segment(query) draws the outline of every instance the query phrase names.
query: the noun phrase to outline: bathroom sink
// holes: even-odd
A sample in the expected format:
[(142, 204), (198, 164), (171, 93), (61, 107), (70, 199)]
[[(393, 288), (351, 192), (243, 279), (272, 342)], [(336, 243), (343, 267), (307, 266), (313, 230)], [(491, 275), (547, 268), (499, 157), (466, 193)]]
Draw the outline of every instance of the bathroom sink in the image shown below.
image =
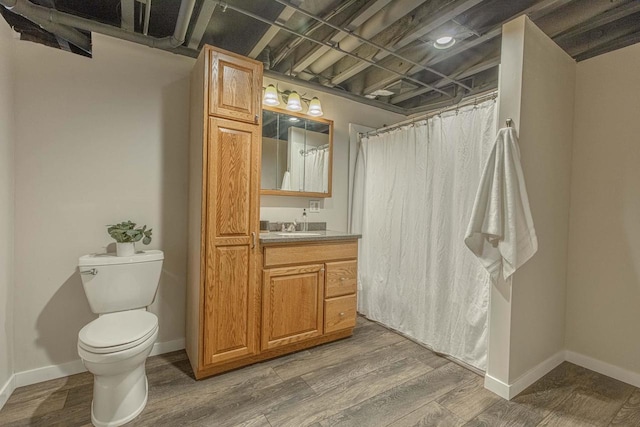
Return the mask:
[(317, 236), (321, 236), (322, 234), (321, 233), (303, 232), (282, 232), (284, 233), (280, 233), (276, 234), (279, 236), (288, 237), (304, 237)]

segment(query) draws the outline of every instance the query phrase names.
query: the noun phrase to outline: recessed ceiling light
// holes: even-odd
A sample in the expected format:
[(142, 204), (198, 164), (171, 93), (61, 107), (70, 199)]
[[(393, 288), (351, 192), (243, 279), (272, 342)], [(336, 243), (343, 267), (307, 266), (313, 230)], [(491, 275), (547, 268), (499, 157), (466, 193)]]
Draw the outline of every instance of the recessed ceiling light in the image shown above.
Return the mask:
[(438, 49), (446, 49), (454, 45), (456, 41), (454, 37), (450, 36), (442, 36), (437, 39), (434, 43), (434, 47)]
[(394, 95), (394, 92), (384, 89), (380, 89), (365, 95), (365, 97), (370, 99), (374, 99), (379, 96), (389, 96)]

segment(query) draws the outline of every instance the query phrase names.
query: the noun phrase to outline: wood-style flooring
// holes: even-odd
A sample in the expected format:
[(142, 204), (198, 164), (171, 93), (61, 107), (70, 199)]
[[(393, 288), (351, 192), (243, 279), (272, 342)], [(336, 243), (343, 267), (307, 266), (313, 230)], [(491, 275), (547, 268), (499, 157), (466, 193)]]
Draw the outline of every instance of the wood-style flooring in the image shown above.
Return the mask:
[[(510, 402), (502, 399), (484, 389), (482, 377), (443, 358), (378, 324), (360, 318), (353, 337), (199, 381), (194, 380), (184, 351), (152, 357), (148, 359), (149, 401), (143, 413), (128, 425), (135, 426), (243, 426), (247, 427), (312, 426), (316, 427), (341, 426), (640, 426), (640, 389), (568, 363), (562, 364)], [(0, 412), (0, 426), (89, 426), (92, 394), (92, 377), (88, 372), (17, 389)]]

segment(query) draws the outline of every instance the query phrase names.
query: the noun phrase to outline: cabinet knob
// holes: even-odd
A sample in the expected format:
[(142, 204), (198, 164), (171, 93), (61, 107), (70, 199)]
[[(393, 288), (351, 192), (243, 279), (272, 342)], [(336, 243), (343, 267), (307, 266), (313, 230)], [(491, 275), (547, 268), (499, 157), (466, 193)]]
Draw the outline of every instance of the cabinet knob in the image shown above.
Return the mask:
[(343, 282), (347, 279), (345, 277), (341, 277), (340, 280), (342, 282)]
[(343, 318), (345, 316), (345, 312), (340, 312), (339, 315), (340, 318)]

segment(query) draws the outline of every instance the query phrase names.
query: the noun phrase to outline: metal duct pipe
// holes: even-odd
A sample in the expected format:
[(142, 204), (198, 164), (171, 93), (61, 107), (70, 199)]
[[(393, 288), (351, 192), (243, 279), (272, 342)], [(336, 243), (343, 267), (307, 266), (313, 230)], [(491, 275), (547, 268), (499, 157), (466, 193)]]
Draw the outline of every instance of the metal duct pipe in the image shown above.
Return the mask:
[[(26, 0), (0, 0), (0, 5), (42, 26), (40, 22), (53, 24), (59, 27), (72, 27), (87, 31), (100, 33), (109, 36), (160, 49), (177, 49), (184, 43), (189, 23), (195, 4), (195, 0), (182, 0), (173, 36), (161, 38), (156, 38), (133, 32), (125, 31), (120, 28), (72, 15), (49, 8), (36, 5)], [(193, 52), (189, 49), (188, 55), (193, 57)]]
[(25, 7), (16, 0), (0, 0), (0, 4), (12, 12), (22, 16), (33, 22), (45, 30), (69, 42), (78, 47), (87, 53), (91, 53), (91, 43), (89, 38), (75, 29), (50, 22), (45, 18), (37, 16), (35, 17), (31, 17), (25, 16), (25, 9), (32, 5), (29, 1)]

